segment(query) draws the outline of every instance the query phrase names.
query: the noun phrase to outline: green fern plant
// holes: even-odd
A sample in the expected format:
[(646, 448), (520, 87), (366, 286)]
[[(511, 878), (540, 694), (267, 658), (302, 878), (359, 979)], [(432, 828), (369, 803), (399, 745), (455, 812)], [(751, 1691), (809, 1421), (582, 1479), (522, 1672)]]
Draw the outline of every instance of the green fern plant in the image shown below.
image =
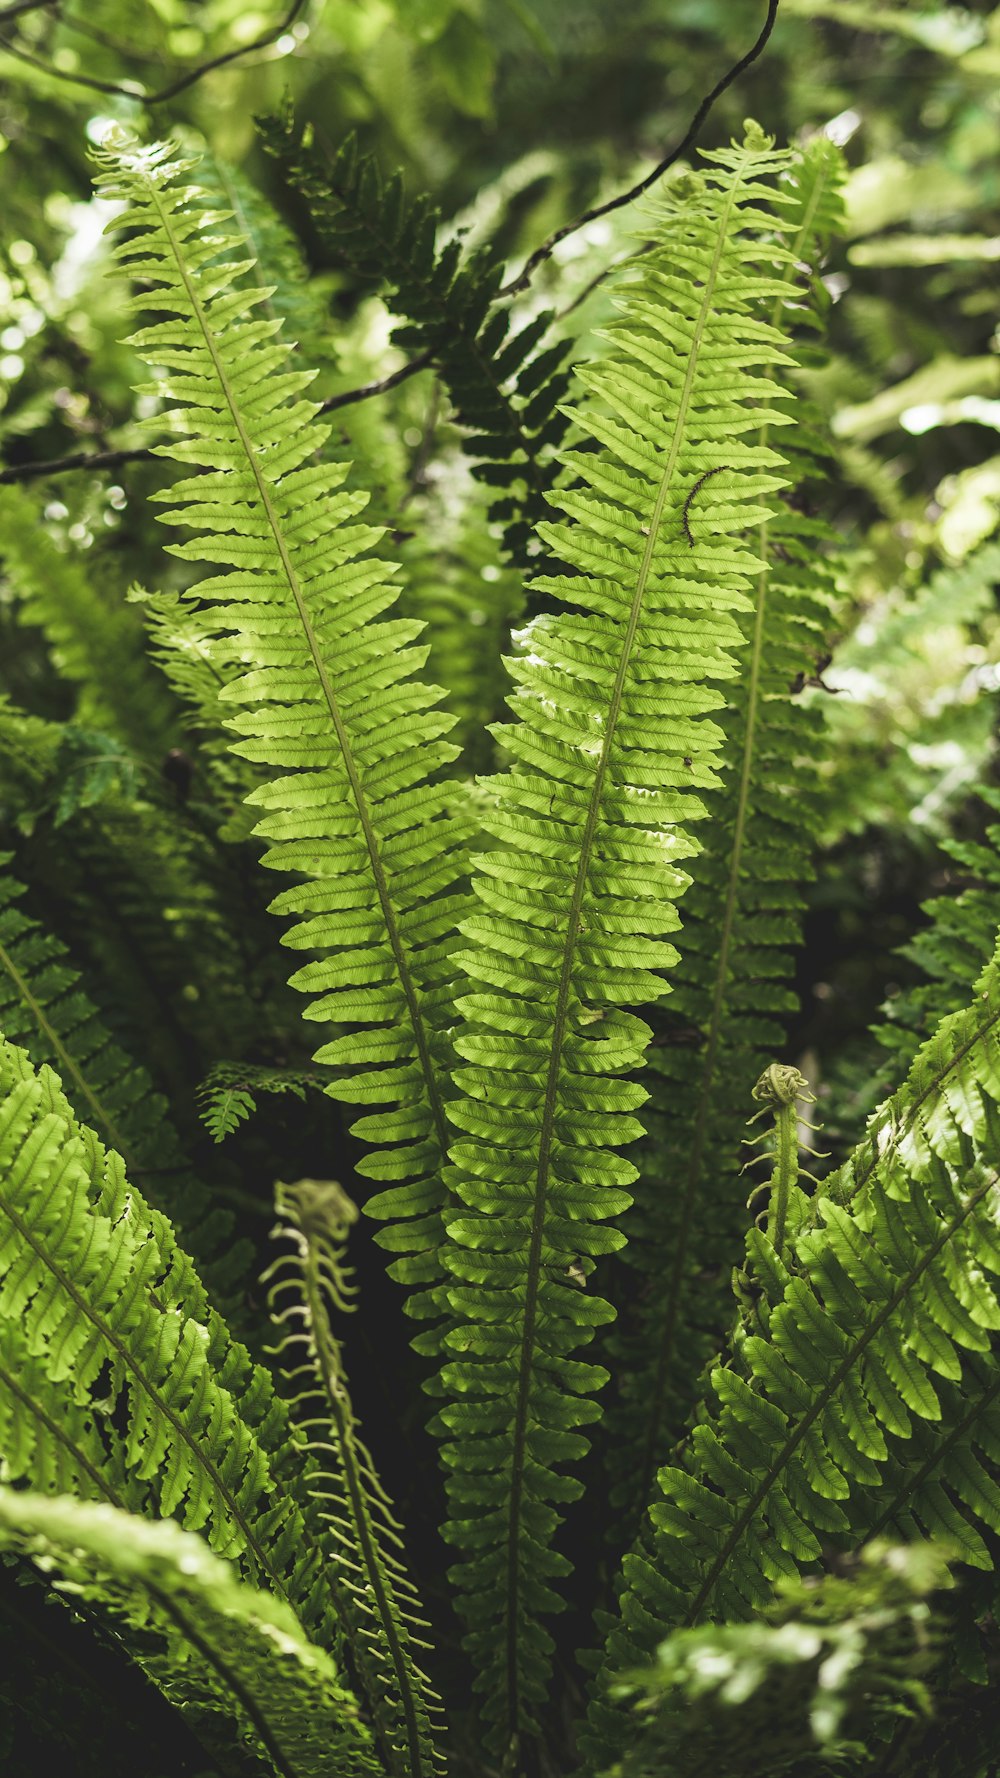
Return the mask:
[[(0, 709), (3, 836), (18, 868), (0, 899), (0, 1536), (19, 1581), (133, 1661), (184, 1715), (217, 1770), (298, 1778), (432, 1778), (444, 1769), (537, 1778), (556, 1772), (759, 1770), (756, 1706), (787, 1694), (798, 1710), (774, 1769), (819, 1770), (877, 1744), (892, 1772), (924, 1729), (922, 1677), (906, 1668), (927, 1595), (955, 1570), (948, 1620), (959, 1658), (935, 1663), (934, 1694), (945, 1710), (996, 1662), (990, 1614), (1000, 1512), (999, 951), (956, 1013), (977, 947), (996, 947), (993, 853), (957, 844), (954, 856), (983, 875), (925, 952), (942, 984), (907, 1020), (906, 1073), (843, 1166), (821, 1179), (802, 1162), (808, 1084), (784, 1038), (829, 744), (811, 689), (827, 647), (837, 582), (827, 527), (810, 512), (828, 466), (818, 412), (800, 391), (817, 366), (841, 165), (829, 141), (782, 151), (756, 126), (676, 179), (654, 211), (572, 413), (542, 313), (513, 333), (494, 259), (437, 246), (432, 211), (382, 184), (350, 143), (325, 167), (284, 123), (265, 130), (289, 179), (441, 372), (517, 559), (541, 564), (507, 656), (509, 718), (480, 733), (499, 665), (447, 632), (483, 598), (488, 643), (509, 634), (519, 590), (505, 577), (490, 605), (488, 518), (473, 501), (447, 532), (459, 564), (433, 588), (433, 538), (395, 567), (308, 389), (313, 375), (281, 317), (329, 352), (322, 316), (289, 248), (259, 196), (172, 148), (112, 133), (99, 156), (120, 273), (133, 284), (162, 519), (175, 533), (163, 586), (116, 612), (106, 655), (87, 629), (92, 590), (82, 569), (46, 582), (27, 543), (10, 547), (46, 681), (69, 680), (80, 721)], [(78, 794), (68, 764), (81, 732), (153, 762), (177, 722), (174, 801), (105, 773)], [(320, 1043), (310, 1067), (285, 1029), (283, 984), (260, 948), (264, 871), (283, 875), (271, 904)], [(235, 1248), (216, 1143), (226, 1135), (244, 1206), (276, 1209), (277, 1261)], [(413, 1531), (414, 1475), (447, 1493), (448, 1588)], [(768, 1182), (751, 1190), (740, 1168), (755, 1104), (774, 1125)], [(394, 1303), (366, 1248), (384, 1248), (418, 1334), (390, 1357)], [(733, 1721), (687, 1715), (723, 1662)], [(180, 1010), (169, 1043), (138, 1041), (156, 995)], [(128, 911), (142, 900), (182, 931), (173, 951)], [(348, 1373), (372, 1386), (363, 1439)], [(127, 980), (118, 927), (153, 987)], [(507, 767), (470, 783), (496, 743)], [(817, 1686), (826, 1693), (828, 1735), (814, 1736)], [(625, 1547), (618, 1581), (590, 1576)], [(176, 988), (184, 945), (204, 953)], [(422, 680), (429, 647), (447, 688)], [(141, 628), (151, 665), (130, 669)]]

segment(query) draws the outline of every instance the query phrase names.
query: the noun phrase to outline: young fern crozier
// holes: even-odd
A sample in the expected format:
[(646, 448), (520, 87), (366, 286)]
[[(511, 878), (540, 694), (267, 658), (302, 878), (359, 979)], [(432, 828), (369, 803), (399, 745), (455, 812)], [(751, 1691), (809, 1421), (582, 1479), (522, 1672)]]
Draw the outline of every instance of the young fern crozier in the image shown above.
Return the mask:
[(277, 1187), (278, 1224), (274, 1232), (291, 1249), (269, 1268), (271, 1313), (283, 1336), (276, 1353), (288, 1382), (295, 1388), (296, 1423), (310, 1434), (307, 1450), (318, 1460), (309, 1487), (336, 1548), (338, 1564), (345, 1576), (344, 1607), (351, 1632), (351, 1652), (381, 1739), (390, 1772), (425, 1778), (440, 1769), (433, 1728), (441, 1710), (414, 1656), (414, 1632), (426, 1629), (413, 1586), (402, 1563), (400, 1529), (359, 1432), (347, 1387), (342, 1351), (332, 1319), (356, 1309), (356, 1289), (346, 1259), (347, 1234), (357, 1218), (356, 1207), (336, 1182), (307, 1179)]

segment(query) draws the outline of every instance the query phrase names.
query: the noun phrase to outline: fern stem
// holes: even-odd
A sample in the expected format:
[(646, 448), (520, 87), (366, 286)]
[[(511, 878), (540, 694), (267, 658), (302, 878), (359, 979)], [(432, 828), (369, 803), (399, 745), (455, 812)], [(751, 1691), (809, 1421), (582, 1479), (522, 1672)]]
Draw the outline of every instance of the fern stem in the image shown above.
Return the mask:
[(389, 942), (406, 1002), (441, 1154), (447, 1153), (447, 1134), (442, 1102), (434, 1072), (420, 1004), (389, 891), (384, 865), (366, 796), (332, 682), (323, 659), (300, 584), (266, 480), (227, 375), (214, 334), (195, 285), (190, 276), (167, 210), (154, 180), (148, 185), (178, 270), (252, 474), (260, 502), (268, 522), (337, 739), (360, 822)]
[(606, 719), (604, 739), (592, 787), (569, 909), (553, 1024), (552, 1044), (540, 1125), (537, 1169), (527, 1272), (525, 1313), (518, 1372), (511, 1464), (512, 1474), (507, 1563), (506, 1642), (509, 1746), (516, 1746), (519, 1726), (518, 1623), (520, 1524), (524, 1480), (525, 1445), (533, 1368), (534, 1342), (551, 1147), (582, 905), (589, 874), (594, 839), (601, 814), (605, 782), (627, 676), (662, 517), (683, 440), (701, 348), (739, 181), (731, 182), (719, 219), (716, 242), (702, 297), (666, 461), (651, 518)]
[(835, 1392), (873, 1339), (938, 1255), (963, 1225), (982, 1199), (1000, 1183), (1000, 1176), (993, 1174), (969, 1198), (960, 1212), (950, 1219), (934, 1242), (921, 1254), (920, 1261), (905, 1274), (891, 1296), (849, 1348), (823, 1386), (816, 1393), (809, 1407), (748, 1500), (724, 1538), (683, 1621), (687, 1625), (695, 1624), (728, 1560), (776, 1481), (810, 1429), (824, 1411)]

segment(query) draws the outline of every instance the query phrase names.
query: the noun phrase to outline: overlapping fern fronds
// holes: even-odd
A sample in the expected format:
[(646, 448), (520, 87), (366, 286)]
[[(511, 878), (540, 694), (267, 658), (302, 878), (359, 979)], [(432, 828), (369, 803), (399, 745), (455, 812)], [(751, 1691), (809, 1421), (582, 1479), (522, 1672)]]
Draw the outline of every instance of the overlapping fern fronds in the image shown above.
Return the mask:
[[(946, 1018), (918, 1053), (904, 1085), (874, 1116), (862, 1144), (811, 1200), (797, 1189), (790, 1196), (786, 1243), (780, 1256), (766, 1231), (751, 1229), (746, 1247), (756, 1304), (740, 1318), (730, 1355), (713, 1370), (707, 1411), (690, 1433), (681, 1461), (661, 1469), (646, 1535), (626, 1561), (620, 1623), (609, 1640), (604, 1678), (648, 1653), (671, 1627), (707, 1620), (743, 1621), (767, 1604), (779, 1579), (813, 1565), (826, 1547), (851, 1549), (876, 1534), (941, 1536), (973, 1568), (991, 1569), (1000, 1522), (994, 1471), (1000, 1432), (1000, 1179), (1000, 957), (998, 950), (978, 982), (971, 1007)], [(599, 1697), (593, 1707), (589, 1753), (601, 1766), (622, 1741), (621, 1715)]]
[(225, 1296), (245, 1274), (249, 1253), (247, 1242), (233, 1242), (233, 1217), (215, 1204), (192, 1172), (168, 1116), (168, 1107), (143, 1068), (131, 1060), (114, 1040), (84, 990), (64, 946), (29, 917), (20, 905), (25, 889), (8, 872), (9, 856), (0, 852), (0, 1033), (10, 1042), (24, 1047), (35, 1065), (48, 1064), (56, 1070), (76, 1115), (94, 1126), (105, 1144), (119, 1152), (131, 1179), (176, 1219), (182, 1236), (203, 1265), (209, 1279)]
[[(535, 583), (563, 608), (530, 624), (512, 661), (514, 723), (497, 734), (513, 765), (492, 783), (485, 823), (497, 846), (479, 860), (478, 909), (463, 925), (469, 990), (462, 998), (451, 1179), (457, 1207), (448, 1216), (449, 1301), (456, 1320), (442, 1381), (454, 1400), (441, 1411), (453, 1519), (447, 1531), (463, 1556), (455, 1573), (493, 1741), (513, 1760), (520, 1735), (533, 1733), (547, 1690), (552, 1638), (540, 1620), (560, 1604), (554, 1585), (568, 1564), (551, 1546), (561, 1506), (580, 1492), (562, 1466), (583, 1454), (605, 1371), (574, 1356), (612, 1312), (585, 1288), (596, 1260), (625, 1239), (607, 1223), (627, 1207), (636, 1169), (617, 1149), (637, 1136), (644, 1088), (624, 1078), (641, 1061), (651, 1030), (628, 1008), (657, 998), (677, 953), (670, 939), (705, 793), (718, 785), (720, 684), (735, 676), (758, 558), (752, 530), (772, 514), (766, 499), (786, 482), (783, 459), (758, 433), (787, 420), (767, 371), (787, 361), (782, 333), (758, 316), (761, 303), (783, 294), (782, 195), (771, 182), (788, 161), (751, 125), (743, 146), (711, 156), (693, 194), (671, 210), (665, 242), (625, 294), (609, 360), (580, 374), (595, 401), (577, 420), (599, 449), (564, 454), (581, 487), (552, 497), (567, 518), (541, 532), (571, 573)], [(768, 232), (768, 274), (761, 273), (760, 228)]]
[(392, 1772), (430, 1778), (441, 1763), (434, 1736), (441, 1709), (414, 1652), (426, 1623), (403, 1560), (401, 1529), (361, 1436), (349, 1392), (335, 1319), (356, 1307), (356, 1287), (346, 1257), (347, 1235), (358, 1214), (355, 1206), (335, 1182), (307, 1179), (277, 1187), (278, 1235), (285, 1250), (270, 1270), (272, 1315), (283, 1335), (277, 1354), (295, 1395), (298, 1424), (310, 1432), (309, 1448), (318, 1460), (310, 1486), (345, 1573), (345, 1612), (351, 1628), (353, 1657)]
[[(781, 434), (792, 486), (776, 511), (755, 532), (761, 564), (752, 581), (745, 664), (723, 714), (725, 782), (715, 800), (682, 909), (681, 954), (668, 1003), (656, 1017), (649, 1067), (648, 1137), (636, 1154), (640, 1167), (624, 1256), (641, 1274), (641, 1300), (627, 1309), (610, 1345), (619, 1399), (603, 1424), (620, 1513), (609, 1526), (627, 1547), (646, 1507), (655, 1472), (682, 1430), (702, 1370), (727, 1320), (730, 1272), (743, 1247), (746, 1187), (738, 1178), (748, 1093), (764, 1066), (783, 1047), (785, 1017), (795, 1004), (790, 984), (816, 828), (817, 771), (825, 752), (821, 707), (803, 699), (803, 684), (814, 672), (830, 627), (830, 569), (822, 557), (823, 528), (802, 511), (802, 486), (823, 470), (814, 457), (818, 439), (799, 403), (795, 426)], [(831, 142), (820, 138), (793, 158), (782, 183), (790, 260), (784, 267), (784, 290), (761, 305), (769, 321), (794, 333), (796, 360), (812, 356), (828, 297), (819, 277), (825, 248), (839, 223), (842, 157)]]
[(160, 497), (175, 502), (164, 518), (197, 534), (172, 549), (185, 560), (220, 566), (189, 595), (231, 660), (234, 638), (246, 668), (220, 695), (233, 708), (234, 750), (269, 772), (248, 800), (264, 813), (255, 831), (271, 843), (263, 862), (300, 879), (271, 903), (275, 912), (301, 916), (283, 942), (312, 954), (292, 982), (314, 996), (307, 1017), (360, 1028), (325, 1043), (315, 1058), (345, 1071), (330, 1090), (345, 1100), (375, 1107), (353, 1126), (358, 1135), (388, 1147), (360, 1163), (368, 1177), (409, 1183), (380, 1195), (383, 1214), (416, 1220), (391, 1236), (408, 1257), (397, 1263), (398, 1276), (415, 1285), (435, 1284), (444, 1142), (442, 1027), (449, 1021), (449, 938), (462, 901), (455, 888), (463, 872), (464, 821), (452, 812), (453, 791), (440, 775), (456, 750), (443, 739), (453, 722), (437, 708), (439, 691), (412, 678), (426, 652), (413, 646), (421, 625), (407, 620), (378, 621), (396, 597), (386, 566), (369, 554), (380, 533), (356, 520), (367, 498), (346, 489), (344, 466), (321, 460), (326, 431), (303, 394), (311, 373), (293, 368), (276, 320), (261, 317), (262, 291), (244, 288), (245, 249), (189, 181), (191, 163), (173, 160), (169, 147), (125, 147), (103, 154), (112, 192), (126, 202), (129, 236), (117, 250), (123, 264), (148, 287), (136, 306), (163, 317), (135, 334), (133, 344), (160, 368), (156, 391), (174, 403), (177, 435), (159, 452), (198, 469)]
[[(222, 1770), (245, 1774), (248, 1768), (272, 1778), (318, 1778), (329, 1769), (347, 1774), (378, 1771), (378, 1764), (354, 1697), (341, 1681), (329, 1654), (310, 1642), (289, 1606), (239, 1581), (231, 1566), (214, 1555), (200, 1538), (169, 1523), (152, 1524), (108, 1506), (0, 1489), (0, 1548), (25, 1555), (81, 1605), (113, 1628), (145, 1671), (217, 1751)], [(215, 1722), (221, 1714), (229, 1732), (221, 1734)]]
[(299, 194), (305, 197), (321, 237), (363, 275), (391, 285), (390, 308), (406, 319), (394, 330), (395, 343), (429, 354), (445, 382), (460, 424), (469, 432), (465, 448), (476, 461), (474, 474), (491, 488), (507, 491), (491, 505), (491, 515), (504, 523), (505, 548), (517, 564), (528, 565), (533, 528), (547, 514), (545, 495), (553, 487), (559, 466), (555, 451), (565, 436), (567, 420), (559, 405), (567, 392), (566, 341), (543, 344), (552, 315), (541, 312), (513, 332), (509, 310), (495, 301), (503, 279), (503, 265), (486, 246), (463, 259), (459, 239), (436, 244), (440, 217), (428, 198), (407, 199), (399, 175), (384, 182), (373, 159), (362, 155), (354, 136), (333, 155), (324, 155), (311, 140), (303, 140), (288, 114), (264, 124), (264, 139)]
[(73, 1471), (84, 1481), (82, 1492), (151, 1516), (174, 1516), (189, 1529), (202, 1531), (213, 1549), (237, 1563), (245, 1577), (293, 1603), (306, 1625), (332, 1647), (340, 1630), (335, 1574), (325, 1573), (318, 1545), (294, 1493), (303, 1457), (269, 1376), (231, 1339), (167, 1222), (126, 1179), (120, 1158), (76, 1120), (50, 1068), (34, 1072), (24, 1051), (3, 1042), (0, 1046), (0, 1364), (12, 1382), (5, 1399), (5, 1478), (43, 1488)]

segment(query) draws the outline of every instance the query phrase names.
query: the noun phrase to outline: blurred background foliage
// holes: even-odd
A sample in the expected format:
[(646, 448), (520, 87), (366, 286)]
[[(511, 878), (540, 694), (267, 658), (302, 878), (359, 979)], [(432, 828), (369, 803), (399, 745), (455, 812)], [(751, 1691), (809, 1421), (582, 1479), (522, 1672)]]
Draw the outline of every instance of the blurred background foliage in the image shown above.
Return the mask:
[[(766, 9), (761, 0), (266, 0), (23, 0), (0, 7), (0, 532), (7, 540), (0, 566), (0, 846), (103, 1017), (153, 1074), (196, 1166), (264, 1249), (273, 1178), (322, 1173), (351, 1147), (308, 1062), (309, 1042), (264, 917), (270, 891), (240, 816), (241, 772), (179, 700), (193, 686), (206, 714), (214, 693), (191, 641), (188, 686), (167, 683), (142, 656), (142, 613), (169, 629), (184, 565), (166, 556), (149, 492), (163, 476), (142, 457), (152, 405), (124, 336), (126, 293), (104, 243), (110, 209), (92, 196), (88, 151), (114, 121), (209, 152), (204, 177), (251, 237), (324, 398), (337, 398), (406, 366), (383, 287), (356, 270), (289, 191), (254, 124), (286, 104), (333, 151), (354, 131), (364, 151), (441, 210), (440, 237), (491, 248), (512, 275), (550, 232), (641, 178), (683, 134), (700, 100), (755, 39)], [(799, 972), (801, 1008), (789, 1051), (817, 1087), (836, 1158), (933, 1015), (949, 899), (978, 894), (984, 930), (996, 927), (1000, 544), (1000, 361), (996, 290), (1000, 253), (1000, 6), (782, 0), (767, 52), (714, 106), (700, 144), (718, 146), (751, 114), (781, 141), (825, 129), (848, 155), (847, 234), (828, 266), (829, 352), (806, 379), (831, 434), (835, 470), (822, 502), (841, 542), (836, 636), (802, 695), (824, 700), (833, 733), (822, 843)], [(380, 394), (337, 408), (337, 448), (355, 458), (404, 570), (405, 601), (429, 623), (432, 673), (451, 689), (470, 776), (492, 760), (482, 725), (500, 707), (499, 655), (521, 608), (521, 586), (441, 383), (429, 367)], [(562, 241), (515, 303), (520, 323), (552, 308), (570, 360), (596, 356), (612, 299), (600, 274), (643, 240), (642, 202), (589, 223)], [(400, 1308), (361, 1232), (357, 1257), (374, 1314), (351, 1327), (357, 1393), (388, 1426), (414, 1413), (408, 1357), (389, 1379), (367, 1332)], [(439, 1519), (427, 1474), (389, 1475), (405, 1511)], [(81, 452), (113, 453), (105, 468), (33, 471)], [(148, 606), (125, 597), (133, 583), (152, 590)]]

